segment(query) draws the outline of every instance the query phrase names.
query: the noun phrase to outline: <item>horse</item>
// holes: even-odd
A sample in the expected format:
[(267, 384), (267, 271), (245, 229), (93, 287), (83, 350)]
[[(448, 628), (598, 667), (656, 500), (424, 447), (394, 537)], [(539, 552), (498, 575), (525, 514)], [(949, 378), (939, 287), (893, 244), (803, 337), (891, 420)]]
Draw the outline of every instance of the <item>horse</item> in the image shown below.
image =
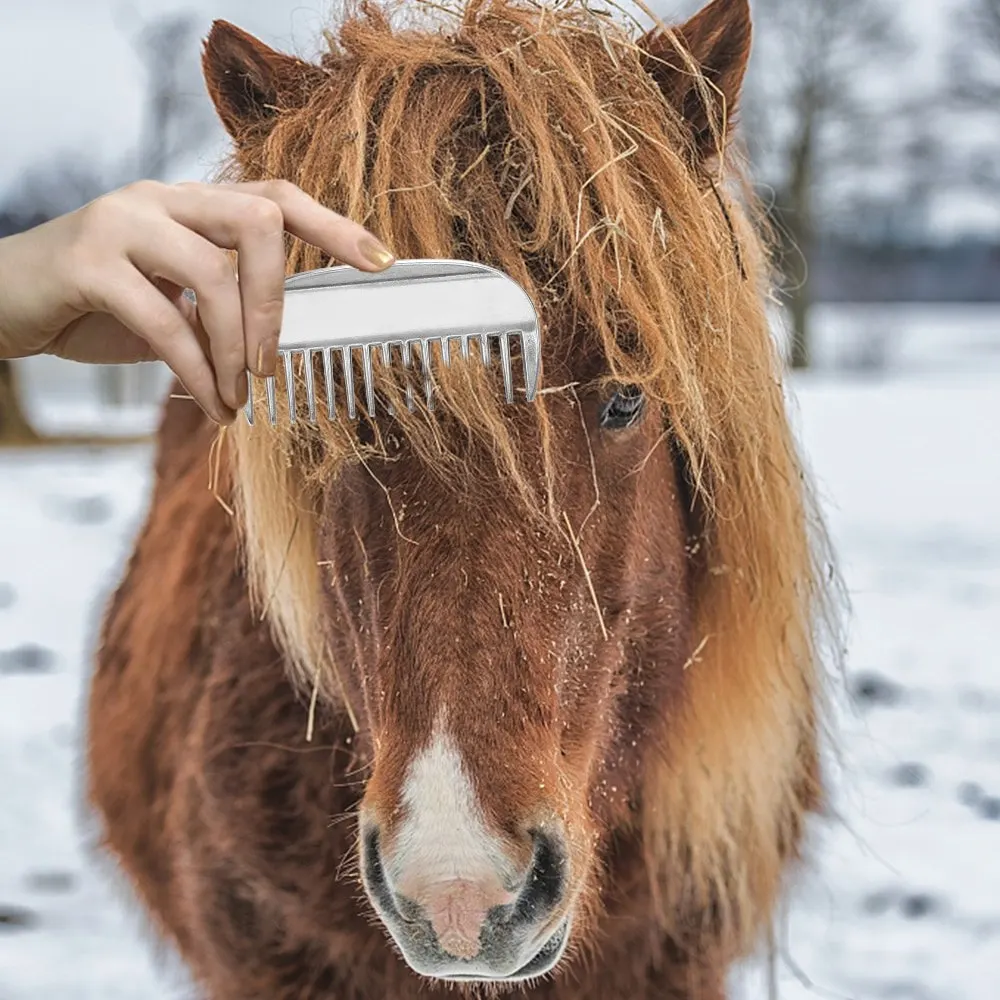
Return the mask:
[[(378, 405), (349, 418), (239, 422), (220, 432), (177, 388), (163, 406), (150, 508), (102, 622), (88, 705), (87, 794), (100, 826), (98, 847), (120, 865), (153, 926), (211, 1000), (416, 998), (452, 990), (556, 1000), (723, 1000), (732, 968), (768, 944), (790, 880), (808, 863), (810, 819), (827, 811), (823, 759), (829, 663), (837, 617), (830, 546), (787, 410), (781, 357), (769, 328), (770, 246), (733, 130), (752, 36), (748, 0), (714, 0), (684, 24), (650, 26), (571, 0), (547, 7), (527, 0), (462, 0), (461, 4), (353, 5), (324, 34), (315, 60), (276, 51), (228, 22), (215, 21), (202, 49), (206, 86), (233, 146), (217, 177), (292, 184), (365, 225), (400, 257), (469, 259), (501, 269), (524, 287), (540, 314), (543, 385), (534, 401), (504, 402), (492, 358), (432, 365), (434, 404), (402, 405), (393, 371), (376, 367)], [(288, 274), (331, 264), (323, 251), (287, 236)]]

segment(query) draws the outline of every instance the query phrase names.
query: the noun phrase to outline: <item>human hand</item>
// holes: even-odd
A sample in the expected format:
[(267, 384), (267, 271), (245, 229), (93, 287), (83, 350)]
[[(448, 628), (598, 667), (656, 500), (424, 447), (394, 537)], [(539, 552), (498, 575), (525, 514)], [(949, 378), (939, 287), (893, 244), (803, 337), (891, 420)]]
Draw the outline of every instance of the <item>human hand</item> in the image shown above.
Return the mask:
[[(276, 181), (223, 184), (137, 182), (99, 198), (81, 208), (21, 234), (0, 239), (0, 359), (47, 354), (88, 363), (124, 363), (160, 359), (166, 362), (209, 416), (221, 424), (231, 423), (247, 398), (246, 368), (261, 376), (274, 375), (284, 296), (286, 230), (346, 263), (366, 271), (382, 271), (394, 261), (391, 253), (360, 225), (323, 207), (290, 182)], [(238, 251), (238, 276), (225, 249)], [(188, 287), (196, 292), (197, 306), (183, 294)]]

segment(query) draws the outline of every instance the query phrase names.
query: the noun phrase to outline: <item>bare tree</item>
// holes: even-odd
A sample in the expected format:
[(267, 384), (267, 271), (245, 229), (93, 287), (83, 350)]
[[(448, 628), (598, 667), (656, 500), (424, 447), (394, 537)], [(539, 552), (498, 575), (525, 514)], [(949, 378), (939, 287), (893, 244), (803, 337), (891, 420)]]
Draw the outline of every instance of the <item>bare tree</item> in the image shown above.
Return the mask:
[(218, 126), (202, 84), (199, 61), (198, 24), (192, 14), (174, 13), (144, 23), (132, 39), (147, 77), (146, 107), (135, 170), (138, 177), (163, 180), (182, 158), (200, 149)]
[(950, 62), (951, 97), (955, 106), (965, 114), (967, 127), (963, 129), (963, 142), (955, 152), (960, 161), (959, 172), (966, 185), (991, 198), (1000, 199), (1000, 0), (969, 0), (953, 20), (954, 34)]
[(873, 65), (883, 64), (900, 42), (882, 0), (755, 0), (755, 51), (748, 79), (743, 114), (751, 154), (780, 238), (781, 265), (793, 334), (791, 362), (794, 367), (809, 367), (811, 354), (809, 319), (811, 300), (809, 261), (820, 230), (848, 206), (863, 200), (870, 175), (885, 166), (886, 100), (878, 97)]

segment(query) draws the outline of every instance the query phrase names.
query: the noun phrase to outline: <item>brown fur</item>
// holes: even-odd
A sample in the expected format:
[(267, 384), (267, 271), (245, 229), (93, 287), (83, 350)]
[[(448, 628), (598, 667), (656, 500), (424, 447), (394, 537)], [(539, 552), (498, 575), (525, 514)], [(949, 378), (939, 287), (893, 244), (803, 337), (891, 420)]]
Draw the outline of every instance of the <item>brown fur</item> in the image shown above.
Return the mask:
[[(717, 0), (686, 26), (633, 41), (616, 23), (582, 8), (487, 0), (455, 10), (449, 30), (395, 29), (375, 6), (346, 17), (319, 66), (273, 52), (231, 26), (217, 23), (205, 49), (209, 91), (236, 143), (229, 176), (288, 179), (376, 231), (400, 257), (468, 257), (501, 267), (523, 284), (540, 309), (546, 391), (533, 407), (504, 407), (490, 373), (475, 365), (437, 369), (438, 410), (348, 424), (236, 427), (221, 441), (219, 501), (207, 487), (212, 432), (185, 401), (171, 400), (162, 420), (154, 502), (123, 582), (108, 612), (91, 697), (89, 785), (111, 849), (213, 1000), (407, 997), (448, 988), (412, 974), (378, 927), (355, 878), (353, 813), (362, 797), (392, 835), (405, 768), (444, 705), (492, 828), (518, 849), (526, 822), (553, 813), (566, 825), (577, 910), (570, 949), (550, 978), (517, 989), (527, 997), (721, 1000), (729, 964), (765, 940), (809, 812), (820, 807), (821, 643), (835, 620), (822, 530), (790, 434), (765, 314), (766, 258), (747, 203), (732, 196), (742, 181), (726, 147), (750, 43), (747, 0)], [(597, 416), (615, 381), (643, 387), (646, 417), (628, 431), (602, 431)], [(289, 271), (323, 265), (320, 251), (290, 240)], [(398, 387), (381, 372), (382, 393), (398, 400)], [(315, 701), (316, 731), (305, 738), (310, 701)]]

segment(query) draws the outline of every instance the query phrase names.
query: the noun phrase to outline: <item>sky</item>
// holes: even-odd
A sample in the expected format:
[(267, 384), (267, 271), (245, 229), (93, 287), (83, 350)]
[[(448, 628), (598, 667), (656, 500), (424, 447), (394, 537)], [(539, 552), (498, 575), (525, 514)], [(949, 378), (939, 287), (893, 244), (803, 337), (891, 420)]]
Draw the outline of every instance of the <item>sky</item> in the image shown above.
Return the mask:
[[(308, 57), (313, 56), (320, 28), (336, 9), (336, 0), (173, 0), (0, 0), (0, 93), (7, 95), (0, 128), (0, 193), (27, 167), (57, 156), (61, 150), (76, 156), (81, 148), (104, 163), (111, 163), (132, 146), (139, 131), (143, 85), (142, 69), (128, 38), (136, 19), (184, 9), (196, 13), (202, 38), (214, 17), (229, 19), (273, 46)], [(926, 86), (940, 75), (949, 14), (960, 0), (886, 0), (895, 7), (901, 24), (917, 46), (904, 67), (891, 67), (916, 85)], [(171, 179), (205, 179), (221, 150), (219, 143), (181, 165)], [(666, 20), (685, 17), (702, 5), (700, 0), (651, 0), (651, 4)], [(980, 209), (953, 205), (952, 226), (974, 222)]]
[(0, 92), (8, 95), (0, 132), (0, 191), (26, 167), (64, 150), (85, 149), (107, 162), (127, 151), (140, 130), (143, 73), (129, 37), (137, 14), (142, 19), (169, 12), (190, 11), (197, 13), (206, 35), (213, 18), (226, 18), (275, 46), (305, 55), (331, 5), (325, 0), (183, 0), (49, 0), (43, 3), (27, 0), (0, 0)]

